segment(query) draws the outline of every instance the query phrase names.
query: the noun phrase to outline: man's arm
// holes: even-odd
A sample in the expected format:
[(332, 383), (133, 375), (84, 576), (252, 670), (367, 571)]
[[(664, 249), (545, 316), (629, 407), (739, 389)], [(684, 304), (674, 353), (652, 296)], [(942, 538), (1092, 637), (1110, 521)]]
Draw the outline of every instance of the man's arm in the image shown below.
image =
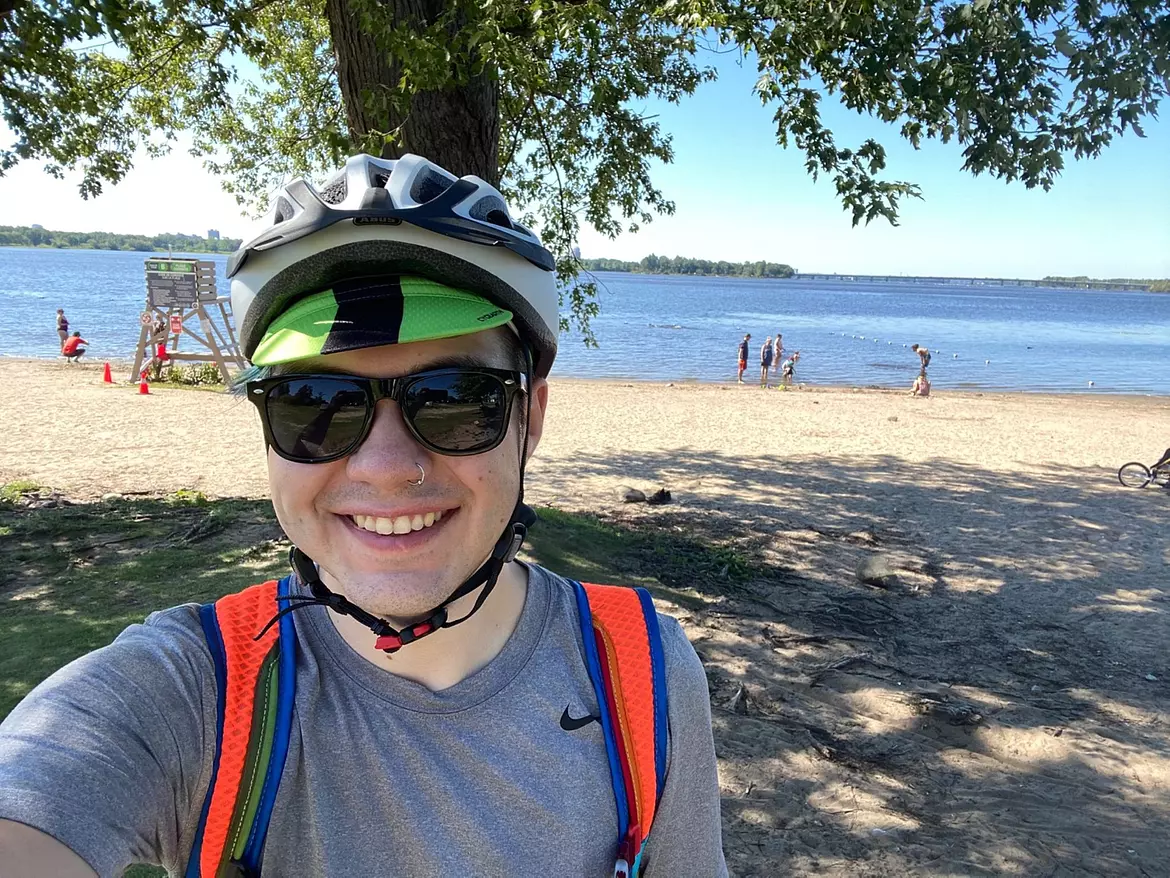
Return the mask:
[(27, 825), (0, 818), (0, 878), (39, 878), (52, 875), (56, 878), (98, 878), (96, 874), (85, 861), (65, 845), (48, 835)]
[[(0, 852), (32, 842), (21, 856), (31, 870), (16, 875), (88, 875), (93, 873), (57, 870), (56, 861), (73, 862), (63, 852), (69, 852), (100, 876), (120, 875), (130, 863), (145, 862), (182, 870), (210, 775), (215, 739), (215, 687), (213, 670), (194, 607), (184, 607), (156, 615), (144, 625), (132, 625), (109, 646), (75, 660), (39, 684), (0, 724), (0, 821), (6, 821), (0, 839)], [(0, 854), (0, 878), (9, 878), (9, 857)]]

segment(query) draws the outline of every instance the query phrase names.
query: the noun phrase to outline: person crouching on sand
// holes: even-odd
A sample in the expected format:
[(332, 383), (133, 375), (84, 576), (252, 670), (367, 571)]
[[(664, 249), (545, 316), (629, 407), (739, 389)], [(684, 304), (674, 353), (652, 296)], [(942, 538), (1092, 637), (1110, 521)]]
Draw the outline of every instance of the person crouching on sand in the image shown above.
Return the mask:
[(930, 394), (931, 385), (926, 375), (925, 369), (918, 374), (910, 391), (910, 395), (918, 397), (928, 397)]
[(82, 356), (86, 353), (86, 348), (81, 346), (89, 343), (81, 337), (79, 331), (74, 331), (71, 336), (66, 339), (62, 348), (62, 354), (69, 362), (78, 362)]

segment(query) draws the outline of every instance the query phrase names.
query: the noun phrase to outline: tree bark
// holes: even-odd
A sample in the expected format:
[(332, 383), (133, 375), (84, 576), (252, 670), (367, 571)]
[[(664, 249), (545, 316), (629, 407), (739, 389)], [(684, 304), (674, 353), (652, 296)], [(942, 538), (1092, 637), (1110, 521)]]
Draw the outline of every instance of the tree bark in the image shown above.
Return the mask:
[[(396, 93), (401, 76), (401, 65), (378, 47), (374, 37), (362, 29), (354, 0), (325, 0), (341, 93), (351, 139), (356, 143), (372, 131), (391, 131), (401, 126), (399, 139), (383, 148), (381, 157), (394, 158), (407, 153), (422, 155), (456, 175), (476, 174), (494, 185), (498, 184), (498, 151), (499, 129), (498, 82), (487, 73), (463, 85), (413, 95), (405, 115), (377, 100), (379, 94)], [(378, 5), (384, 16), (394, 24), (426, 23), (435, 20), (445, 5), (439, 0), (379, 0)]]

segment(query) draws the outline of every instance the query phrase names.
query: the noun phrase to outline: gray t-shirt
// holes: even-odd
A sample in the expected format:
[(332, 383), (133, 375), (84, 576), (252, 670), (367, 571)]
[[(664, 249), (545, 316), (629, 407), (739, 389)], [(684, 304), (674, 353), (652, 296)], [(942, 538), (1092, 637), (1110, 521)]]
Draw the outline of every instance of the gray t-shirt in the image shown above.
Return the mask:
[[(264, 850), (264, 875), (330, 875), (611, 876), (617, 837), (615, 806), (602, 732), (597, 721), (567, 732), (559, 724), (564, 711), (577, 718), (597, 713), (597, 702), (586, 671), (573, 594), (567, 580), (531, 565), (527, 597), (516, 630), (498, 656), (467, 679), (439, 693), (384, 671), (352, 652), (319, 605), (297, 612), (297, 683), (290, 747)], [(129, 626), (112, 644), (74, 661), (41, 683), (0, 725), (0, 817), (26, 823), (51, 835), (83, 857), (100, 876), (116, 876), (131, 862), (161, 863), (173, 874), (183, 874), (210, 778), (215, 742), (216, 682), (194, 604), (152, 614), (143, 625)], [(719, 796), (706, 681), (702, 665), (675, 620), (659, 615), (669, 691), (670, 749), (666, 785), (647, 851), (647, 878), (727, 875), (721, 847)]]

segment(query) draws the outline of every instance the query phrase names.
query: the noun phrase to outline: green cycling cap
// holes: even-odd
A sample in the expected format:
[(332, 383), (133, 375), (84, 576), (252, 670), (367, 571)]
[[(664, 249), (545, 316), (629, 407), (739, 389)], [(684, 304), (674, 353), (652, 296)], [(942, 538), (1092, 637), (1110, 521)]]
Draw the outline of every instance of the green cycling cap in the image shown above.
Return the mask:
[(454, 337), (482, 331), (507, 324), (514, 315), (481, 296), (422, 278), (407, 276), (384, 277), (341, 280), (330, 289), (302, 298), (274, 319), (265, 332), (251, 359), (255, 366), (268, 366), (360, 348)]

